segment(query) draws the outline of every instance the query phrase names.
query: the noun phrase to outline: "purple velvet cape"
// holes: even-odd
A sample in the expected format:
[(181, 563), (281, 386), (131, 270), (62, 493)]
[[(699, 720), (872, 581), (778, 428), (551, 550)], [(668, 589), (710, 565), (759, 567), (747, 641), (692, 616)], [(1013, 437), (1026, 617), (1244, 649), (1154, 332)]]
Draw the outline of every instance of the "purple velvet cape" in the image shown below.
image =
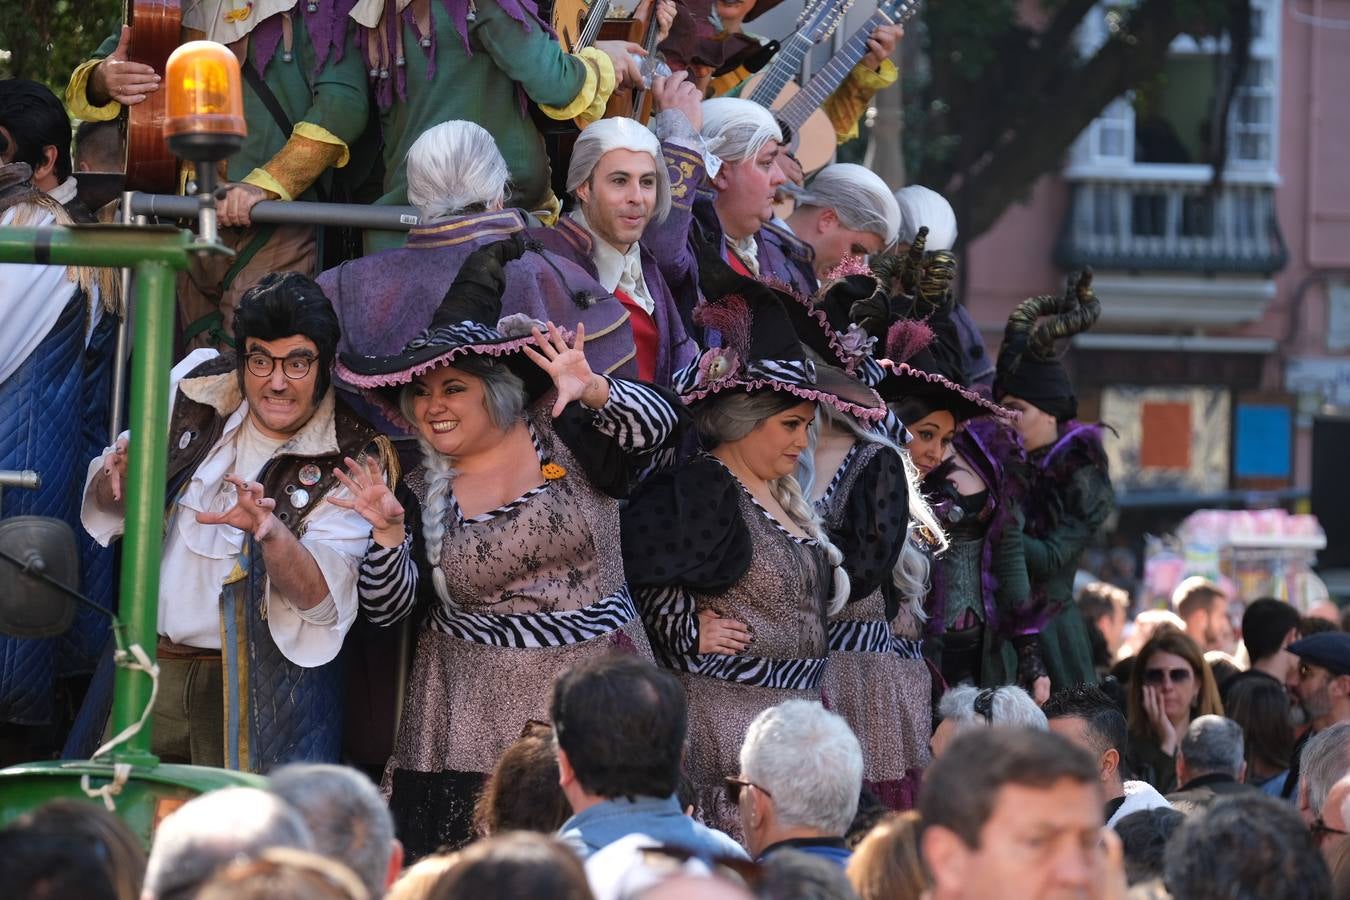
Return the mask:
[[(720, 248), (724, 260), (727, 252), (724, 234), (713, 203), (715, 194), (706, 182), (703, 160), (697, 152), (665, 141), (662, 145), (672, 189), (672, 209), (665, 222), (649, 224), (640, 242), (654, 256), (678, 307), (687, 332), (702, 342), (703, 330), (692, 321), (692, 312), (701, 297), (698, 280), (697, 242)], [(811, 297), (817, 288), (810, 247), (786, 232), (767, 226), (756, 234), (761, 277), (770, 281), (782, 282), (804, 297)]]
[[(699, 348), (686, 332), (674, 298), (655, 258), (647, 248), (640, 247), (643, 276), (654, 305), (652, 316), (658, 332), (658, 354), (654, 373), (655, 383), (669, 388), (672, 375), (697, 357)], [(555, 226), (530, 229), (529, 234), (548, 250), (570, 260), (594, 278), (599, 277), (592, 257), (594, 240), (590, 233), (568, 216), (561, 216)]]
[[(428, 325), (467, 256), (480, 247), (527, 228), (529, 223), (523, 211), (513, 209), (448, 218), (411, 229), (406, 245), (350, 261), (322, 273), (317, 280), (337, 312), (342, 330), (339, 351), (368, 355), (394, 355)], [(585, 324), (587, 357), (595, 371), (636, 379), (635, 349), (627, 310), (586, 271), (567, 258), (546, 250), (528, 254), (506, 266), (506, 286), (502, 299), (502, 315), (523, 314), (573, 330), (579, 322)]]

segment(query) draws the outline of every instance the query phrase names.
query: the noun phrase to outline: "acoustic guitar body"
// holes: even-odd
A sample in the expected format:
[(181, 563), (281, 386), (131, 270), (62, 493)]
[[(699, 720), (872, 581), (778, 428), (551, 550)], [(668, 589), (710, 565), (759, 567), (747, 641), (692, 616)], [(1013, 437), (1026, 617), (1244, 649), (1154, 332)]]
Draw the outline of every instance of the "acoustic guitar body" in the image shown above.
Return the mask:
[[(833, 161), (838, 138), (827, 115), (818, 108), (793, 135), (791, 145), (805, 173), (810, 174)], [(774, 110), (780, 109), (799, 92), (800, 86), (794, 82), (788, 82), (768, 107)], [(749, 98), (764, 75), (756, 74), (746, 81), (739, 93), (740, 97)]]
[(551, 16), (550, 20), (556, 32), (563, 52), (572, 53), (579, 43), (585, 23), (590, 4), (584, 0), (554, 0), (549, 10), (543, 12), (541, 4), (541, 15)]
[[(126, 140), (126, 186), (128, 190), (156, 193), (174, 193), (177, 187), (179, 160), (168, 150), (164, 133), (168, 84), (162, 81), (160, 90), (149, 94), (144, 102), (126, 108), (125, 134)], [(128, 50), (129, 60), (151, 66), (163, 78), (168, 57), (181, 44), (181, 0), (126, 0), (125, 20), (132, 30)]]

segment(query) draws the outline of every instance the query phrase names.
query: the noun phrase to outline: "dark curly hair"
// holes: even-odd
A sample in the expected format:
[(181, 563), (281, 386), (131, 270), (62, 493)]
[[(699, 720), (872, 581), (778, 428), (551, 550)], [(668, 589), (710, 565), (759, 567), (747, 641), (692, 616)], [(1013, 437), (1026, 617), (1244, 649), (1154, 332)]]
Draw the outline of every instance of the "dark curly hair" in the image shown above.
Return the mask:
[(315, 398), (315, 404), (325, 395), (331, 382), (331, 374), (341, 333), (338, 317), (329, 299), (313, 280), (295, 272), (268, 273), (242, 296), (235, 313), (234, 338), (241, 380), (248, 337), (268, 342), (300, 334), (314, 342), (318, 350), (319, 361)]

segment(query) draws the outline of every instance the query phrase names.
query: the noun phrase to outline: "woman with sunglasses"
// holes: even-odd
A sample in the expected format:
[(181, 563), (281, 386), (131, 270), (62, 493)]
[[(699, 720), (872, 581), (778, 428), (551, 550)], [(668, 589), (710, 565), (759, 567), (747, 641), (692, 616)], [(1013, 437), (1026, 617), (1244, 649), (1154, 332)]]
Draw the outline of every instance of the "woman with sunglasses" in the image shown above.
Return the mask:
[(1136, 658), (1129, 687), (1128, 712), (1129, 738), (1127, 757), (1134, 771), (1163, 794), (1176, 789), (1175, 755), (1192, 719), (1202, 715), (1224, 715), (1223, 707), (1214, 679), (1198, 645), (1183, 632), (1164, 628), (1145, 644)]

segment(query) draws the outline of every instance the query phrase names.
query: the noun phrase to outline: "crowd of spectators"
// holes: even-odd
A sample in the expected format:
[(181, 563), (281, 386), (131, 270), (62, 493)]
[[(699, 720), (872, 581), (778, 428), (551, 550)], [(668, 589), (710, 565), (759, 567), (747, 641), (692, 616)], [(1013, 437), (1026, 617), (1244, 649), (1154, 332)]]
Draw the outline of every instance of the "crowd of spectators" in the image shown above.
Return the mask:
[[(1275, 600), (1256, 601), (1225, 629), (1230, 604), (1207, 583), (1186, 582), (1169, 620), (1143, 624), (1149, 636), (1139, 643), (1119, 592), (1097, 585), (1084, 593), (1083, 616), (1096, 635), (1104, 683), (1060, 690), (1039, 707), (1021, 687), (953, 687), (941, 696), (929, 767), (914, 811), (888, 814), (863, 785), (863, 749), (845, 721), (819, 703), (789, 699), (754, 718), (739, 745), (739, 770), (725, 775), (726, 796), (739, 813), (742, 840), (703, 825), (681, 766), (689, 721), (685, 695), (674, 675), (631, 656), (613, 655), (570, 668), (554, 683), (549, 722), (533, 722), (501, 757), (477, 805), (477, 842), (406, 865), (385, 800), (365, 774), (338, 765), (291, 765), (273, 772), (267, 788), (220, 789), (191, 800), (159, 823), (148, 855), (120, 819), (92, 803), (62, 799), (25, 814), (0, 831), (8, 894), (38, 900), (170, 900), (231, 898), (440, 900), (489, 897), (609, 900), (686, 898), (804, 900), (932, 900), (1050, 898), (1350, 898), (1350, 633), (1308, 626), (1292, 607)], [(1235, 674), (1220, 674), (1205, 650), (1238, 660)]]

